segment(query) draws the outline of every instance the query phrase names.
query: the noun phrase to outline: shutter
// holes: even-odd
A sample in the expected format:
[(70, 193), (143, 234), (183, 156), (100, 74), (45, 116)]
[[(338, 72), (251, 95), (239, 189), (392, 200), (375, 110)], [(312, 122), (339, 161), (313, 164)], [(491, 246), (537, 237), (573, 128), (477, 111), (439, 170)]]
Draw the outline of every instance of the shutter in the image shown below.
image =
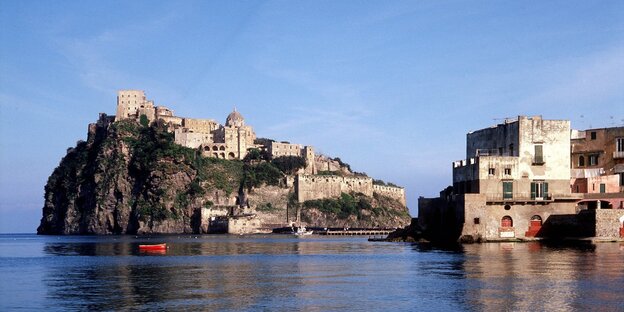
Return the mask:
[(531, 183), (531, 199), (535, 199), (536, 195), (536, 183), (532, 182)]
[(549, 183), (545, 182), (543, 184), (543, 198), (546, 199), (548, 198), (548, 184)]

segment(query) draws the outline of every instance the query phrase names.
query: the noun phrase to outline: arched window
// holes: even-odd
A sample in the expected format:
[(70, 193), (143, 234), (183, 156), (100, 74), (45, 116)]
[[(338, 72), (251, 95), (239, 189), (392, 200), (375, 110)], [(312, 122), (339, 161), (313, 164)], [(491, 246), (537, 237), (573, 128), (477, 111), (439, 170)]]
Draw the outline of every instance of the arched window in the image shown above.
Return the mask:
[(533, 217), (532, 215), (530, 222), (532, 226), (541, 226), (542, 224), (542, 218), (538, 215), (534, 215)]
[(513, 221), (511, 217), (509, 216), (504, 216), (501, 220), (501, 227), (513, 227)]
[(221, 151), (225, 151), (225, 146), (221, 146), (220, 149)]
[(579, 155), (578, 166), (581, 167), (585, 166), (585, 160), (584, 156), (581, 155), (580, 157)]
[(228, 155), (228, 156), (230, 160), (235, 159), (235, 154), (232, 152), (231, 151)]
[(214, 146), (212, 147), (213, 151), (217, 151), (218, 149), (218, 147), (216, 146)]

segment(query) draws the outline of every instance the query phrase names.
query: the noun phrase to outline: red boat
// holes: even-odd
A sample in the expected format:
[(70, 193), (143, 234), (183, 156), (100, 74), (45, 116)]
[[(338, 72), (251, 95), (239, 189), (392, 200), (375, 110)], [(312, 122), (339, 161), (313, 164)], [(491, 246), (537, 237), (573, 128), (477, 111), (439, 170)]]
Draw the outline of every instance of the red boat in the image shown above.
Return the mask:
[(144, 251), (159, 251), (166, 250), (167, 248), (166, 242), (162, 244), (155, 244), (143, 245), (139, 245), (139, 250)]

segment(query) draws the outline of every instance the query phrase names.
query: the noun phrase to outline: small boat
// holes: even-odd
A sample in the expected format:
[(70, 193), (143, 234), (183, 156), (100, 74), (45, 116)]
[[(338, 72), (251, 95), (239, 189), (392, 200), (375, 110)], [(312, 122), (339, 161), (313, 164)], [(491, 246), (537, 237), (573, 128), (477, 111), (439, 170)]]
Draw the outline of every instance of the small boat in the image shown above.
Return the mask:
[(302, 227), (297, 227), (293, 229), (293, 234), (297, 236), (305, 236), (313, 234), (313, 231), (311, 230), (308, 231), (304, 226), (300, 226)]
[(142, 251), (159, 251), (166, 250), (167, 248), (166, 242), (161, 244), (153, 244), (139, 245), (139, 250)]

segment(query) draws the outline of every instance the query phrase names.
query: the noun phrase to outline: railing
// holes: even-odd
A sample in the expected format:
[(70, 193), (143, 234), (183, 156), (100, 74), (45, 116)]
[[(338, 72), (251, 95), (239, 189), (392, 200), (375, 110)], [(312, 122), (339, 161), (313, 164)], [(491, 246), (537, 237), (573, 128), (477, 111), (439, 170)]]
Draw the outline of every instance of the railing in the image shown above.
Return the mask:
[(624, 158), (624, 151), (615, 151), (613, 154), (613, 158), (615, 159)]
[(567, 193), (555, 194), (549, 193), (544, 196), (540, 197), (533, 197), (531, 193), (514, 193), (510, 196), (507, 194), (497, 193), (499, 194), (486, 194), (486, 200), (489, 202), (503, 202), (526, 201), (552, 201), (556, 199), (583, 199), (582, 194), (571, 193)]
[(495, 202), (504, 201), (552, 201), (552, 196), (550, 193), (543, 197), (532, 197), (530, 193), (518, 193), (508, 194), (498, 193), (500, 194), (486, 194), (486, 200), (491, 202), (492, 201), (497, 201)]
[(513, 156), (508, 152), (507, 151), (500, 153), (502, 152), (498, 149), (477, 149), (476, 152), (476, 156)]

